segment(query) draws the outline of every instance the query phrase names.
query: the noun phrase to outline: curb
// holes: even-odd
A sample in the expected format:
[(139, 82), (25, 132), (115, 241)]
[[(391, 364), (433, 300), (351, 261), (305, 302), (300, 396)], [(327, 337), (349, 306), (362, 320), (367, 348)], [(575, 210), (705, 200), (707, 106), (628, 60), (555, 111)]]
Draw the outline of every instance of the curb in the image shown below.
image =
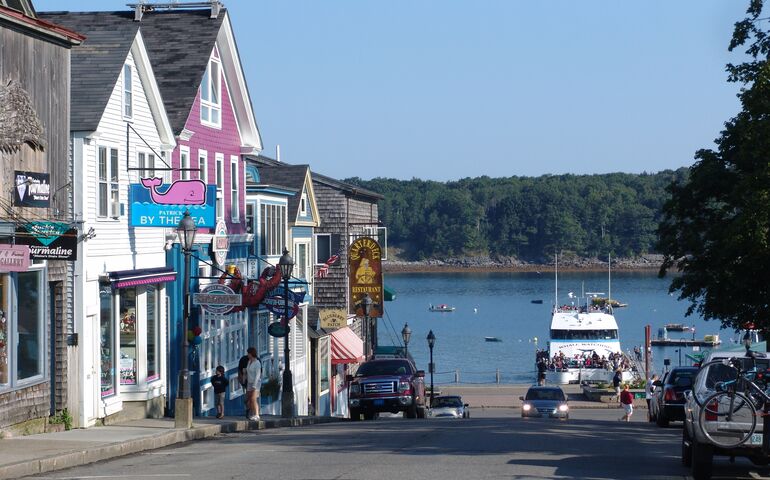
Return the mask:
[(245, 431), (255, 431), (276, 428), (305, 426), (310, 425), (346, 421), (348, 420), (336, 417), (303, 417), (288, 419), (271, 419), (256, 421), (243, 420), (227, 421), (220, 424), (200, 424), (189, 429), (171, 429), (166, 432), (135, 439), (98, 446), (86, 449), (71, 451), (40, 458), (0, 466), (0, 480), (12, 479), (56, 471), (161, 448), (175, 444), (210, 438), (223, 433), (231, 433)]

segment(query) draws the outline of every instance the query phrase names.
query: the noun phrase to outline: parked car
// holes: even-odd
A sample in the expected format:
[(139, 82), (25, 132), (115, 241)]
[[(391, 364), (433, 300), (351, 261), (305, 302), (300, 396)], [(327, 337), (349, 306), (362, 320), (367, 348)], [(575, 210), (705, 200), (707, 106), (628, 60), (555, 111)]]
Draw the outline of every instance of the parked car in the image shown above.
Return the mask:
[[(735, 379), (735, 369), (723, 364), (714, 364), (703, 368), (694, 379), (692, 390), (685, 391), (685, 420), (682, 437), (681, 452), (681, 460), (684, 465), (692, 468), (692, 475), (695, 480), (708, 480), (711, 476), (713, 457), (716, 455), (732, 457), (747, 457), (753, 464), (762, 465), (770, 464), (770, 456), (763, 454), (761, 426), (747, 443), (733, 448), (722, 448), (710, 442), (703, 432), (703, 428), (709, 428), (711, 422), (719, 426), (718, 417), (709, 418), (708, 412), (705, 416), (706, 420), (705, 425), (700, 424), (701, 405), (715, 390), (715, 386), (721, 382)], [(716, 351), (710, 353), (704, 360), (704, 364), (717, 359), (741, 358), (747, 364), (753, 361), (760, 368), (768, 369), (768, 358), (759, 358), (753, 360), (743, 352)], [(742, 424), (735, 422), (729, 426), (736, 431), (741, 431)]]
[(348, 376), (349, 388), (349, 402), (350, 419), (359, 420), (361, 415), (366, 419), (375, 419), (378, 413), (385, 412), (397, 413), (402, 412), (406, 418), (426, 418), (426, 402), (424, 380), (425, 374), (423, 370), (417, 370), (411, 360), (404, 358), (370, 360), (360, 365), (354, 376)]
[(684, 392), (691, 389), (694, 378), (699, 367), (685, 366), (675, 367), (664, 375), (663, 379), (654, 383), (655, 389), (650, 404), (650, 418), (656, 422), (659, 427), (667, 427), (670, 421), (684, 421), (685, 417), (684, 410), (685, 399)]
[(566, 396), (561, 388), (557, 386), (531, 386), (525, 396), (519, 398), (523, 401), (521, 412), (522, 418), (533, 417), (548, 417), (564, 419), (569, 419), (569, 408)]
[(437, 418), (443, 417), (456, 418), (470, 418), (469, 404), (463, 403), (461, 396), (440, 396), (433, 399), (432, 407), (429, 412), (429, 416)]

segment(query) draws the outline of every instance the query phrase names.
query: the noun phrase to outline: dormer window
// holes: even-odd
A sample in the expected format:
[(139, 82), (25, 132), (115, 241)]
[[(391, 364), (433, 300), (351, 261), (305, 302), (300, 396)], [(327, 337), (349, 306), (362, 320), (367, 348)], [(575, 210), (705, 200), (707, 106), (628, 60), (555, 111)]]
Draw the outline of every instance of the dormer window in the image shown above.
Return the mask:
[(303, 193), (300, 199), (300, 215), (305, 216), (307, 215), (307, 194)]
[(132, 69), (131, 65), (125, 64), (123, 70), (123, 89), (124, 93), (123, 104), (123, 116), (127, 118), (132, 118)]
[(202, 124), (219, 128), (221, 124), (221, 65), (218, 59), (212, 57), (210, 60), (203, 78), (200, 89), (201, 93), (201, 122)]

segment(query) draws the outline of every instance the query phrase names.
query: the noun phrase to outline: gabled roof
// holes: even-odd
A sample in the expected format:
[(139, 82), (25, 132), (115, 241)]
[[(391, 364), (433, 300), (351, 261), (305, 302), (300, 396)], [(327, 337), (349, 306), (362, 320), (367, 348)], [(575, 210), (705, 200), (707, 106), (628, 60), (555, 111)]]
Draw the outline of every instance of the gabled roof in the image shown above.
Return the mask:
[[(349, 195), (369, 197), (375, 201), (384, 199), (384, 196), (372, 191), (344, 182), (320, 174), (316, 172), (311, 172), (312, 180), (316, 181), (342, 191)], [(262, 165), (275, 166), (288, 166), (290, 165), (282, 162), (263, 155), (246, 157)]]
[(296, 189), (298, 193), (288, 198), (288, 211), (289, 218), (296, 218), (299, 212), (300, 198), (304, 190), (306, 176), (309, 166), (305, 165), (287, 165), (283, 166), (261, 166), (259, 169), (261, 179), (263, 183), (270, 184), (281, 185)]
[(70, 128), (74, 131), (95, 131), (101, 118), (139, 28), (139, 24), (132, 21), (132, 13), (126, 12), (38, 12), (39, 18), (85, 34), (87, 39), (78, 47), (73, 49), (71, 55), (71, 113)]
[(216, 18), (210, 18), (211, 10), (181, 8), (168, 11), (146, 11), (139, 22), (164, 101), (171, 125), (176, 135), (181, 134), (192, 109), (200, 85), (215, 45), (219, 46), (220, 58), (243, 146), (253, 151), (261, 150), (261, 140), (252, 109), (252, 105), (227, 9), (221, 8)]
[(5, 2), (0, 2), (0, 20), (13, 24), (21, 28), (26, 32), (34, 32), (48, 40), (56, 42), (68, 48), (74, 45), (80, 44), (85, 38), (83, 35), (43, 19), (38, 18), (31, 3), (24, 2), (18, 6), (22, 8), (10, 8), (3, 5)]
[(210, 9), (187, 9), (183, 10), (148, 12), (142, 18), (141, 22), (133, 22), (133, 12), (129, 15), (133, 23), (140, 25), (166, 108), (173, 131), (178, 135), (184, 128), (224, 20), (226, 12), (223, 8), (215, 19), (210, 18)]

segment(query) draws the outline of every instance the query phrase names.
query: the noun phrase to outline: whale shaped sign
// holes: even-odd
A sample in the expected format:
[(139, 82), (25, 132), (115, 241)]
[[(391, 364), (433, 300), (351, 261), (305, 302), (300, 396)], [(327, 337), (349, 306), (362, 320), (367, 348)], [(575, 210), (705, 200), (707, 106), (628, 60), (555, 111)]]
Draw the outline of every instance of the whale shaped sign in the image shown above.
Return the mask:
[(185, 210), (189, 211), (197, 227), (215, 228), (216, 223), (215, 207), (216, 197), (216, 185), (207, 185), (202, 181), (197, 179), (177, 180), (169, 184), (165, 184), (163, 179), (156, 177), (140, 179), (141, 184), (130, 184), (130, 225), (136, 227), (157, 227), (172, 228), (176, 227), (184, 214)]

